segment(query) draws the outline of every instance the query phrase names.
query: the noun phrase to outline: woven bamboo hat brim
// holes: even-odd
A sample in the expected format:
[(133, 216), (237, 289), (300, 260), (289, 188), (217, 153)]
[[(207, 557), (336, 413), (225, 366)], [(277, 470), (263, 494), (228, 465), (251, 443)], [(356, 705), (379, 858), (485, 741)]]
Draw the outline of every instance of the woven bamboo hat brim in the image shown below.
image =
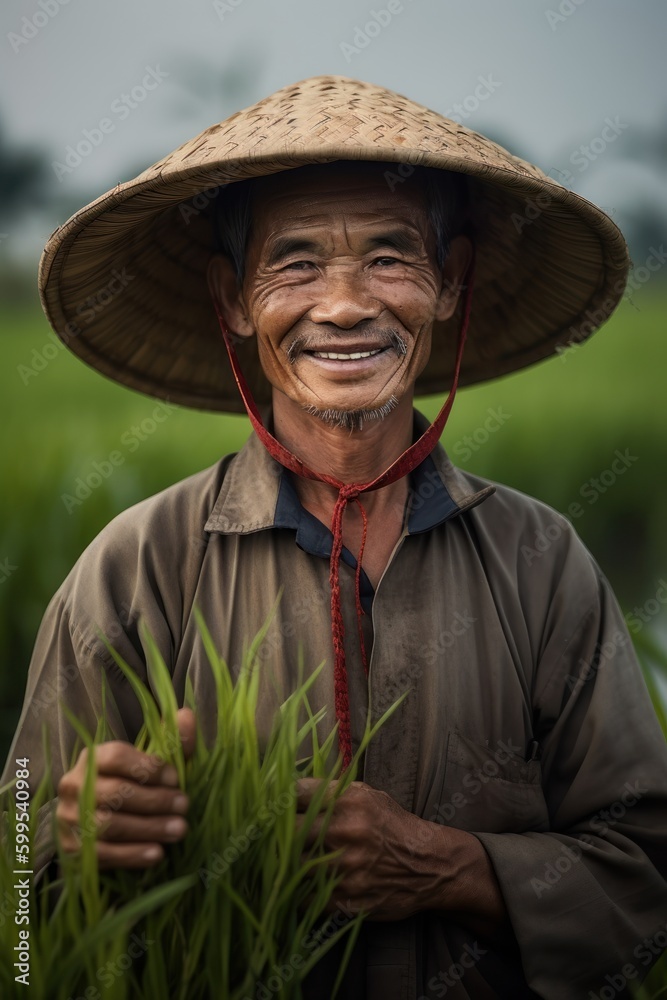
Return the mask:
[[(283, 89), (201, 133), (128, 182), (120, 184), (78, 212), (50, 236), (40, 261), (39, 286), (43, 308), (54, 330), (72, 351), (102, 374), (149, 395), (199, 409), (244, 412), (207, 287), (206, 268), (214, 249), (211, 217), (214, 189), (219, 185), (308, 165), (343, 160), (391, 161), (451, 170), (467, 175), (476, 245), (476, 267), (471, 317), (460, 384), (473, 384), (525, 367), (553, 353), (558, 346), (585, 339), (612, 313), (623, 294), (630, 262), (623, 235), (605, 212), (490, 140), (394, 92), (346, 77), (315, 77)], [(452, 319), (435, 325), (431, 358), (415, 387), (418, 394), (441, 393), (450, 387), (462, 303)], [(270, 401), (270, 386), (262, 373), (254, 338), (237, 345), (241, 366), (258, 405)]]

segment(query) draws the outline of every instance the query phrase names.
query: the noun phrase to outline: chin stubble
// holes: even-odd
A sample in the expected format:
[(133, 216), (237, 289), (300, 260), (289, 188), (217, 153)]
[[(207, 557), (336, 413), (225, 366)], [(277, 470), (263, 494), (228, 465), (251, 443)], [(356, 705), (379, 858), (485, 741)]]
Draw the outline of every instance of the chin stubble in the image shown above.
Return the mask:
[(379, 407), (366, 409), (344, 410), (329, 408), (320, 408), (312, 404), (305, 406), (304, 410), (329, 425), (352, 432), (362, 430), (365, 423), (384, 419), (398, 404), (398, 399), (393, 393), (385, 404)]

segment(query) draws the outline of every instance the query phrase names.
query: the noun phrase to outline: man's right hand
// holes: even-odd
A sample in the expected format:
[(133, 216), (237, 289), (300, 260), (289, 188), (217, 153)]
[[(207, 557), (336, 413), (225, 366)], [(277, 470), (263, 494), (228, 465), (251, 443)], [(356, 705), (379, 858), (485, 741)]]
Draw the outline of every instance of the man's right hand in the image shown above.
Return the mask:
[[(176, 769), (153, 755), (143, 753), (129, 743), (117, 740), (104, 743), (94, 748), (97, 771), (95, 790), (95, 816), (81, 819), (79, 808), (79, 798), (85, 778), (88, 749), (83, 749), (74, 767), (63, 775), (58, 784), (56, 818), (63, 849), (69, 853), (77, 853), (82, 845), (78, 830), (87, 822), (95, 823), (98, 829), (96, 846), (99, 868), (145, 868), (157, 864), (164, 856), (163, 844), (181, 840), (189, 828), (184, 816), (189, 804), (188, 797), (179, 789)], [(195, 716), (190, 708), (181, 708), (177, 714), (178, 729), (186, 758), (192, 755), (195, 745)]]

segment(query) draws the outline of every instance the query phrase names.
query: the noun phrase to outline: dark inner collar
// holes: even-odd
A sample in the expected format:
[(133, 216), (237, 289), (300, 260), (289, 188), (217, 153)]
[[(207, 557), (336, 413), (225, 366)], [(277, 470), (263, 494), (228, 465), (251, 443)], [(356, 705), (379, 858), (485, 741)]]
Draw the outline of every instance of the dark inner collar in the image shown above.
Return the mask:
[[(416, 534), (432, 529), (456, 513), (460, 509), (451, 497), (437, 471), (431, 455), (427, 457), (409, 476), (410, 489), (408, 497), (409, 509), (407, 534)], [(293, 480), (294, 474), (283, 468), (281, 473), (273, 527), (296, 530), (296, 544), (308, 553), (330, 559), (333, 536), (331, 529), (301, 505)], [(369, 614), (375, 590), (362, 566), (360, 575), (362, 607)], [(343, 545), (341, 559), (354, 570), (357, 564), (356, 557)]]

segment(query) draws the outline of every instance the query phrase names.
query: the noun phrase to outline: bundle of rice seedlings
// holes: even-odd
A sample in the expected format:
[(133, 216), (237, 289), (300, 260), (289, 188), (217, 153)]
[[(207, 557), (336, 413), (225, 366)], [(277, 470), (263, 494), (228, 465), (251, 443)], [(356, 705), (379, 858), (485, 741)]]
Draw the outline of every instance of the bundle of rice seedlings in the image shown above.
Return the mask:
[[(325, 712), (312, 712), (307, 695), (324, 664), (306, 677), (300, 664), (298, 686), (281, 706), (265, 751), (261, 754), (256, 721), (260, 666), (257, 654), (272, 616), (246, 649), (243, 664), (234, 682), (198, 610), (197, 623), (215, 682), (218, 730), (212, 746), (206, 747), (198, 725), (194, 754), (185, 760), (176, 722), (177, 702), (169, 672), (150, 633), (141, 625), (152, 694), (107, 641), (107, 645), (143, 707), (143, 725), (134, 745), (176, 766), (180, 787), (189, 794), (188, 832), (182, 841), (166, 846), (163, 861), (145, 870), (99, 869), (95, 848), (98, 830), (94, 817), (95, 754), (90, 752), (80, 802), (81, 849), (76, 855), (63, 851), (54, 818), (52, 834), (60, 869), (57, 879), (45, 875), (41, 888), (20, 889), (18, 849), (34, 857), (36, 811), (54, 796), (45, 740), (46, 774), (25, 815), (20, 799), (21, 778), (13, 794), (2, 788), (0, 875), (4, 893), (0, 910), (0, 995), (7, 1000), (28, 996), (37, 1000), (250, 1000), (270, 996), (299, 1000), (303, 979), (330, 948), (345, 938), (343, 956), (331, 995), (335, 996), (365, 915), (328, 914), (327, 906), (338, 881), (334, 853), (324, 851), (324, 836), (336, 801), (356, 776), (360, 759), (377, 730), (400, 702), (395, 703), (372, 727), (368, 720), (364, 738), (350, 767), (342, 773), (340, 757), (331, 765), (336, 728), (320, 744), (317, 727)], [(304, 775), (323, 779), (298, 826), (296, 781)], [(94, 736), (63, 706), (83, 745), (90, 748), (113, 737), (103, 716)], [(306, 846), (314, 820), (320, 815), (323, 824), (312, 847)], [(188, 678), (184, 704), (195, 709), (194, 691)], [(29, 989), (19, 974), (28, 955)], [(297, 757), (304, 744), (313, 750), (305, 759)], [(30, 920), (20, 924), (14, 917), (28, 911)]]

